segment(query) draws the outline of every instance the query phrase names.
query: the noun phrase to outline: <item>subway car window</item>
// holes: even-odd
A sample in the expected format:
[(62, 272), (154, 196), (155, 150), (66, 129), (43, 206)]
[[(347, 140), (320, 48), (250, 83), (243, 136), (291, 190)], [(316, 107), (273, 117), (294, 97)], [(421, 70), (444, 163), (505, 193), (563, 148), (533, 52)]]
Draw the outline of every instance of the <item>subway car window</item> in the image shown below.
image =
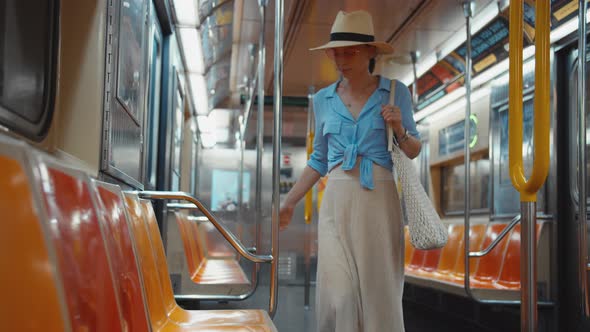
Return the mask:
[(119, 54), (119, 69), (117, 94), (121, 102), (125, 108), (136, 121), (139, 122), (141, 107), (142, 94), (141, 83), (143, 80), (141, 76), (143, 72), (142, 66), (143, 64), (142, 60), (144, 49), (144, 40), (143, 36), (144, 30), (144, 1), (140, 0), (126, 0), (121, 1), (120, 14), (120, 45), (125, 45), (125, 47), (121, 47)]
[[(464, 178), (465, 168), (464, 164), (454, 165), (443, 168), (442, 184), (443, 210), (446, 214), (460, 214), (464, 213)], [(471, 161), (470, 176), (471, 208), (472, 212), (487, 212), (489, 209), (489, 184), (490, 164), (489, 159), (482, 159)]]
[(39, 0), (2, 0), (0, 4), (0, 122), (8, 128), (34, 140), (41, 140), (46, 134), (51, 118), (55, 92), (55, 80), (57, 61), (58, 19), (59, 1)]
[(181, 164), (181, 155), (183, 128), (183, 105), (183, 98), (180, 90), (176, 89), (175, 99), (174, 120), (173, 144), (172, 151), (173, 155), (172, 164), (172, 186), (171, 190), (180, 190)]

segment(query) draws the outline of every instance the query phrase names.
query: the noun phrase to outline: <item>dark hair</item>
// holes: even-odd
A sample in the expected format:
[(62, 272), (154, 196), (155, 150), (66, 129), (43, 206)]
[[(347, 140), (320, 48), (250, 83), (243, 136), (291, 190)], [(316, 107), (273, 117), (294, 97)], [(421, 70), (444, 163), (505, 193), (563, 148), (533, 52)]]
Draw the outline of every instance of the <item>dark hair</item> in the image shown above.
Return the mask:
[(369, 67), (368, 68), (370, 73), (372, 74), (375, 68), (376, 62), (375, 58), (371, 58), (369, 63)]

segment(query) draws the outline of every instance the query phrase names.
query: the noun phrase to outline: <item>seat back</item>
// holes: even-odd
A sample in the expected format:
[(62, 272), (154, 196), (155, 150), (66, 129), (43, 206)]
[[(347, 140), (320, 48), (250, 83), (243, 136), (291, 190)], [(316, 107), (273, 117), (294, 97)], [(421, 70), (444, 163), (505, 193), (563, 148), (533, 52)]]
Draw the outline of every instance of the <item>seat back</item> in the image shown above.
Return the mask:
[[(507, 247), (502, 268), (498, 282), (498, 283), (504, 287), (515, 289), (520, 289), (520, 256), (521, 234), (521, 225), (517, 224), (512, 231)], [(540, 232), (543, 224), (538, 223), (536, 226), (536, 236), (538, 241)]]
[(71, 328), (63, 295), (63, 288), (58, 279), (51, 242), (40, 218), (43, 218), (40, 210), (35, 201), (30, 182), (19, 151), (2, 146), (0, 153), (0, 213), (2, 217), (0, 236), (0, 260), (2, 264), (0, 276), (0, 293), (3, 299), (0, 303), (0, 321), (5, 331), (70, 331)]
[[(470, 225), (470, 251), (477, 251), (481, 249), (483, 240), (486, 233), (487, 224), (479, 224), (475, 225)], [(464, 241), (461, 241), (457, 262), (453, 271), (452, 275), (457, 278), (464, 278), (465, 272), (465, 245)], [(477, 268), (477, 259), (470, 259), (470, 275), (472, 275)]]
[(165, 306), (158, 271), (152, 249), (145, 222), (142, 208), (137, 195), (129, 193), (125, 193), (125, 199), (130, 218), (130, 224), (132, 237), (136, 246), (139, 263), (141, 269), (147, 300), (152, 325), (156, 331), (168, 321), (168, 313)]
[(176, 212), (175, 217), (184, 249), (187, 262), (187, 267), (190, 274), (192, 274), (196, 271), (197, 267), (195, 264), (196, 260), (194, 256), (196, 253), (190, 243), (189, 238), (189, 232), (187, 226), (185, 222), (185, 216), (187, 215), (181, 212)]
[(146, 222), (153, 251), (156, 261), (156, 265), (158, 268), (160, 283), (167, 312), (169, 312), (175, 308), (177, 304), (175, 300), (170, 277), (165, 251), (162, 240), (161, 234), (159, 230), (156, 217), (151, 202), (147, 200), (140, 200), (141, 206), (143, 213), (145, 223)]
[[(205, 243), (204, 248), (206, 251), (205, 255), (209, 258), (237, 258), (238, 253), (231, 246), (227, 241), (215, 227), (211, 222), (203, 222), (198, 225), (199, 231)], [(243, 231), (243, 227), (240, 222), (237, 227)]]
[(448, 275), (453, 269), (456, 266), (459, 255), (459, 250), (463, 242), (464, 232), (465, 227), (461, 223), (456, 225), (450, 225), (448, 229), (448, 241), (441, 251), (440, 260), (437, 271), (438, 274)]
[(434, 249), (432, 250), (427, 250), (427, 251), (424, 258), (423, 265), (421, 268), (422, 270), (427, 272), (431, 272), (437, 269), (439, 262), (441, 254), (442, 249)]
[(407, 268), (411, 262), (411, 260), (413, 256), (413, 253), (414, 249), (410, 242), (409, 229), (406, 225), (404, 228), (404, 232), (405, 252), (404, 263)]
[(85, 175), (60, 167), (48, 160), (43, 162), (39, 159), (38, 163), (42, 198), (47, 214), (48, 228), (56, 250), (56, 256), (62, 279), (73, 331), (123, 331), (118, 300), (116, 296), (114, 282), (97, 214), (88, 179)]
[(135, 252), (131, 239), (125, 207), (119, 187), (98, 181), (93, 181), (93, 185), (97, 194), (97, 199), (102, 215), (101, 221), (105, 232), (105, 241), (118, 289), (118, 295), (121, 306), (123, 318), (129, 331), (148, 331), (150, 324), (148, 318), (144, 292)]
[(199, 228), (199, 224), (186, 218), (185, 223), (187, 230), (188, 237), (193, 253), (193, 257), (195, 257), (195, 264), (197, 271), (203, 260), (206, 258), (203, 240), (200, 233)]
[(185, 251), (185, 255), (187, 262), (188, 271), (191, 278), (197, 274), (200, 266), (204, 258), (204, 254), (200, 242), (199, 234), (197, 228), (197, 223), (188, 219), (188, 215), (184, 213), (176, 213), (176, 218), (180, 231), (181, 238)]
[(412, 258), (408, 267), (411, 270), (416, 270), (421, 268), (424, 264), (424, 259), (426, 255), (427, 251), (427, 250), (414, 249), (413, 251)]
[[(499, 277), (505, 252), (506, 252), (506, 246), (508, 243), (509, 236), (506, 236), (497, 244), (495, 248), (486, 255), (480, 258), (478, 264), (477, 269), (473, 275), (474, 279), (479, 281), (490, 282), (496, 281)], [(486, 248), (494, 241), (507, 225), (503, 223), (497, 224), (490, 224), (487, 230), (485, 238), (483, 242), (482, 248)]]

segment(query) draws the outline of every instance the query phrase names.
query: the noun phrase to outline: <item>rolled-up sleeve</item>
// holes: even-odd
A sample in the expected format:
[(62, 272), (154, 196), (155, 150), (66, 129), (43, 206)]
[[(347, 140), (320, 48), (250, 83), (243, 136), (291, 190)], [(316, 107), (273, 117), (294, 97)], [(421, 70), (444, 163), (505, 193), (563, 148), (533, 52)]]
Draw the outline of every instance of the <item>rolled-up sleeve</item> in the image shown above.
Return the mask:
[(416, 128), (416, 124), (413, 117), (413, 113), (412, 98), (409, 90), (406, 85), (399, 81), (396, 81), (396, 98), (397, 104), (401, 111), (402, 117), (402, 124), (407, 130), (409, 134), (418, 139), (420, 138), (420, 135)]
[(313, 99), (313, 105), (315, 121), (315, 134), (313, 144), (313, 151), (307, 163), (307, 165), (318, 172), (321, 176), (325, 176), (328, 171), (327, 152), (328, 148), (326, 139), (323, 133), (323, 122), (320, 116), (321, 110), (321, 104), (318, 99), (323, 98), (316, 94)]

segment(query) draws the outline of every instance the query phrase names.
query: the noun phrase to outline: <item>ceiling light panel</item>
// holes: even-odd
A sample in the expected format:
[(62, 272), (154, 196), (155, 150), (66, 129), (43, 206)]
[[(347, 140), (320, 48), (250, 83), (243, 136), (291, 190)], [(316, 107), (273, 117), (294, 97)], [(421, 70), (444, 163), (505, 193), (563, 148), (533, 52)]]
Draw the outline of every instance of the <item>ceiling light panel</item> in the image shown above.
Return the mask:
[(204, 72), (204, 65), (201, 41), (197, 29), (193, 28), (179, 28), (178, 30), (181, 41), (182, 46), (187, 68), (187, 71), (200, 74)]
[(174, 11), (177, 24), (183, 26), (190, 26), (195, 27), (199, 24), (198, 1), (196, 0), (174, 0), (173, 3)]
[(195, 108), (198, 115), (209, 115), (209, 106), (208, 101), (207, 90), (204, 76), (195, 73), (189, 75), (193, 99)]

